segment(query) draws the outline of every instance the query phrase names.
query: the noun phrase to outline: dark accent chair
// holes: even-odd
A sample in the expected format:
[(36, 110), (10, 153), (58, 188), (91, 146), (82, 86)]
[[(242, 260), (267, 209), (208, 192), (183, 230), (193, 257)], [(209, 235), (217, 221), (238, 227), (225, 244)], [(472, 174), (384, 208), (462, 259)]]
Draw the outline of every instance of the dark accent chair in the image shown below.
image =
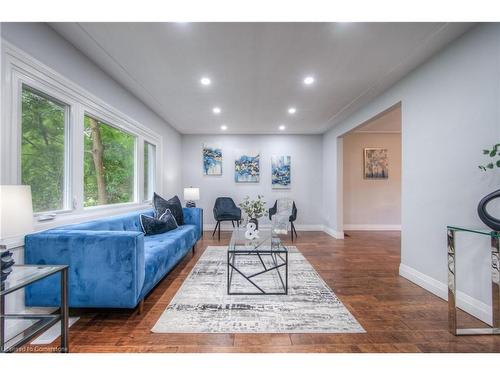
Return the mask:
[[(294, 221), (296, 220), (297, 216), (297, 208), (295, 202), (293, 201), (292, 213), (289, 217), (289, 221), (291, 225), (291, 239), (293, 243), (294, 237), (294, 232), (295, 234), (295, 238), (299, 237), (298, 236), (294, 225)], [(272, 222), (272, 216), (274, 216), (277, 212), (277, 200), (276, 200), (273, 206), (269, 210), (269, 218)]]
[(220, 241), (220, 232), (221, 222), (226, 221), (231, 221), (234, 228), (235, 226), (235, 220), (239, 228), (241, 217), (241, 208), (237, 207), (232, 198), (228, 197), (218, 197), (215, 202), (214, 208), (213, 209), (214, 217), (217, 222), (213, 232), (212, 237), (213, 237), (218, 228), (218, 238)]

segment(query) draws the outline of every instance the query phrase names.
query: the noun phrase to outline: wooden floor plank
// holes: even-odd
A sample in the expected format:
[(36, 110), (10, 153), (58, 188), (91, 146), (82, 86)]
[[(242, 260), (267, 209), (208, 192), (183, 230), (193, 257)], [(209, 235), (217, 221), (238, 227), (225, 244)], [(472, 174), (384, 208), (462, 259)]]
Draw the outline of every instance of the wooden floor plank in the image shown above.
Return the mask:
[[(220, 242), (206, 231), (193, 257), (190, 252), (173, 271), (162, 280), (146, 299), (143, 314), (139, 316), (136, 310), (104, 309), (89, 309), (71, 310), (71, 314), (82, 317), (70, 329), (70, 347), (72, 352), (331, 352), (500, 352), (500, 337), (492, 336), (455, 337), (447, 331), (447, 306), (446, 302), (398, 275), (400, 259), (400, 232), (352, 232), (343, 240), (337, 240), (322, 232), (299, 232), (299, 237), (294, 243), (365, 329), (366, 333), (344, 334), (157, 334), (150, 331), (196, 263), (205, 248), (212, 245), (226, 246), (229, 242), (230, 232), (222, 232)], [(482, 325), (474, 318), (460, 311), (459, 320), (467, 326)], [(57, 343), (42, 348), (49, 352)]]

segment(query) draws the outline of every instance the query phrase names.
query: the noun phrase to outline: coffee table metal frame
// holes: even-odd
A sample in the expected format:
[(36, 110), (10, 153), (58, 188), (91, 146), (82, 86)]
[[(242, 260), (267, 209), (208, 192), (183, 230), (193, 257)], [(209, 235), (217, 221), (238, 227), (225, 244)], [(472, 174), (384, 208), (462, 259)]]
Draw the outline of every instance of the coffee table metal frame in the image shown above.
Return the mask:
[[(228, 245), (227, 258), (227, 291), (228, 295), (288, 295), (288, 252), (287, 248), (283, 246), (278, 236), (271, 239), (271, 246), (264, 244), (271, 238), (264, 238), (263, 240), (254, 242), (253, 245), (247, 246), (243, 249), (234, 248), (232, 244)], [(257, 276), (275, 271), (278, 275), (283, 291), (281, 292), (267, 292), (252, 279)], [(247, 274), (242, 270), (236, 266), (236, 257), (249, 256), (258, 258), (262, 266), (262, 270), (251, 274)], [(258, 292), (235, 292), (231, 291), (231, 286), (234, 272), (239, 274), (258, 290)], [(266, 256), (270, 256), (272, 260), (272, 267), (266, 266), (263, 259)], [(284, 268), (284, 276), (281, 276), (280, 268)], [(241, 228), (234, 230), (242, 230)]]

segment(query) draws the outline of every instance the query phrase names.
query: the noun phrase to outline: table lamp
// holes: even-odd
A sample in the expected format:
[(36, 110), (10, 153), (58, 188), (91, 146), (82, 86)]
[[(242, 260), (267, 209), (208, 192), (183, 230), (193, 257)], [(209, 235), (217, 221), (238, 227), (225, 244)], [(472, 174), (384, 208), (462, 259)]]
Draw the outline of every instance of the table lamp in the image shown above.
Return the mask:
[(31, 187), (26, 185), (0, 185), (0, 271), (2, 284), (11, 271), (11, 267), (14, 263), (12, 252), (7, 250), (7, 245), (1, 245), (1, 242), (6, 242), (17, 237), (21, 237), (33, 231), (33, 211), (32, 204)]
[(187, 188), (184, 188), (184, 199), (186, 202), (186, 207), (196, 207), (195, 201), (198, 201), (200, 198), (200, 193), (199, 188), (196, 188), (191, 187)]

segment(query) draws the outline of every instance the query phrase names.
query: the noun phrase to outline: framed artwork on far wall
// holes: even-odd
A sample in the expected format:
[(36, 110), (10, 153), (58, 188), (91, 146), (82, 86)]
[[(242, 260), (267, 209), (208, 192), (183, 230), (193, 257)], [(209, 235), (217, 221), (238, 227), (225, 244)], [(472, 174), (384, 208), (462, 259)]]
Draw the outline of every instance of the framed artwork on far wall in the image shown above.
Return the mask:
[(364, 168), (363, 173), (364, 175), (364, 179), (388, 179), (389, 174), (388, 167), (388, 150), (385, 148), (364, 148)]
[(260, 152), (240, 152), (239, 154), (240, 156), (236, 158), (235, 163), (235, 183), (244, 183), (246, 182), (255, 183), (260, 181)]
[(222, 148), (217, 145), (210, 145), (204, 144), (202, 152), (203, 154), (203, 171), (204, 175), (211, 176), (222, 176)]
[(271, 161), (271, 167), (272, 189), (289, 189), (291, 186), (291, 156), (272, 156)]

